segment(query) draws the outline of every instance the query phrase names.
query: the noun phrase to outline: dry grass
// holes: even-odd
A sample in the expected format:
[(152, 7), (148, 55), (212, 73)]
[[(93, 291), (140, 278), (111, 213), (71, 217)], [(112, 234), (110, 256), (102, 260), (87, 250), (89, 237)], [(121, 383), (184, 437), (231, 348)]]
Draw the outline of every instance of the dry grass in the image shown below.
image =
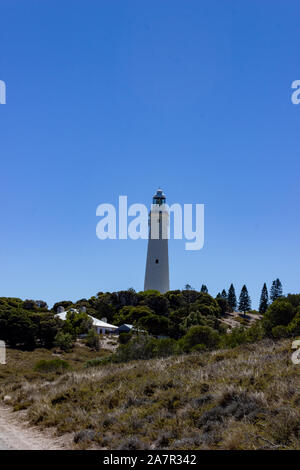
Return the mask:
[(61, 357), (69, 362), (73, 370), (62, 374), (46, 376), (32, 371), (35, 360), (49, 358), (51, 353), (44, 351), (29, 353), (9, 351), (8, 359), (16, 361), (4, 372), (0, 371), (1, 395), (11, 395), (11, 404), (17, 409), (24, 408), (30, 421), (42, 427), (55, 426), (59, 434), (73, 431), (76, 444), (79, 448), (91, 447), (117, 449), (300, 449), (300, 367), (292, 363), (290, 357), (290, 341), (285, 340), (279, 342), (265, 341), (228, 350), (119, 364), (104, 365), (84, 370), (84, 362), (100, 353), (91, 353), (83, 347)]

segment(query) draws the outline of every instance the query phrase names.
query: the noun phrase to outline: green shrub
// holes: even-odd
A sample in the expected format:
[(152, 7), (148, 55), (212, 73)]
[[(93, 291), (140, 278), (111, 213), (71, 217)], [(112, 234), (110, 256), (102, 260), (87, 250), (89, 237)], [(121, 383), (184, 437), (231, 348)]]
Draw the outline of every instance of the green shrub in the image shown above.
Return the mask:
[(296, 309), (291, 302), (286, 299), (288, 298), (280, 297), (271, 304), (267, 310), (262, 320), (265, 331), (268, 336), (272, 336), (272, 328), (276, 326), (281, 325), (287, 326), (292, 320), (296, 314)]
[(176, 353), (178, 349), (178, 343), (173, 339), (169, 338), (165, 338), (157, 339), (144, 334), (142, 335), (137, 335), (131, 338), (127, 344), (121, 344), (118, 348), (113, 358), (118, 362), (125, 362), (133, 360), (142, 359), (150, 359), (156, 357), (164, 357), (169, 356)]
[(34, 369), (36, 372), (49, 373), (55, 372), (62, 373), (69, 369), (69, 364), (67, 361), (57, 358), (56, 359), (46, 360), (40, 360), (35, 364)]
[(91, 359), (85, 363), (85, 367), (88, 368), (92, 367), (96, 367), (108, 364), (112, 362), (113, 362), (113, 356), (105, 356), (107, 357), (103, 357), (95, 358)]
[(203, 345), (206, 349), (211, 349), (215, 347), (219, 344), (220, 338), (218, 332), (210, 327), (206, 326), (192, 326), (188, 331), (184, 337), (179, 340), (179, 344), (184, 352), (189, 352), (194, 346), (199, 345)]
[(198, 344), (194, 346), (190, 349), (190, 352), (202, 352), (207, 350), (207, 347), (203, 344)]
[(292, 336), (296, 336), (300, 335), (300, 312), (298, 312), (288, 326), (288, 333)]
[(185, 335), (189, 329), (193, 326), (207, 326), (215, 330), (220, 331), (222, 330), (222, 324), (219, 320), (217, 316), (211, 315), (204, 315), (198, 311), (192, 311), (183, 321), (180, 326), (182, 332), (183, 331)]
[(100, 347), (99, 346), (99, 337), (95, 330), (92, 327), (88, 332), (85, 340), (85, 344), (91, 349), (97, 351), (99, 351)]
[(119, 362), (124, 362), (137, 359), (148, 359), (146, 352), (146, 348), (147, 344), (150, 339), (147, 335), (139, 335), (131, 338), (129, 342), (125, 346), (124, 344), (119, 346), (115, 354), (116, 360)]
[(129, 331), (128, 333), (124, 332), (119, 334), (119, 343), (122, 344), (127, 344), (131, 338), (132, 336), (132, 335)]
[(68, 311), (66, 316), (66, 320), (64, 321), (63, 328), (64, 333), (70, 334), (73, 338), (75, 340), (79, 334), (87, 334), (92, 327), (93, 322), (91, 318), (87, 314), (83, 312), (82, 313), (78, 313), (74, 311)]
[(223, 336), (222, 336), (221, 340), (221, 344), (224, 348), (225, 347), (233, 348), (237, 346), (247, 342), (247, 330), (243, 326), (239, 326), (232, 329), (230, 333)]
[(148, 341), (148, 342), (145, 349), (146, 356), (149, 358), (160, 357), (165, 357), (173, 355), (176, 351), (177, 347), (177, 343), (174, 339), (168, 338), (163, 338), (157, 339), (153, 338)]
[(54, 344), (55, 346), (60, 348), (63, 351), (69, 351), (73, 348), (74, 344), (73, 338), (71, 334), (67, 333), (63, 333), (61, 330), (60, 332), (58, 332), (54, 339)]
[(260, 341), (265, 336), (265, 332), (263, 328), (262, 323), (261, 321), (256, 321), (256, 322), (252, 324), (250, 328), (246, 331), (246, 341), (251, 343), (253, 342)]
[(272, 328), (272, 335), (275, 339), (284, 338), (288, 337), (289, 335), (288, 329), (286, 326), (282, 325), (278, 325)]

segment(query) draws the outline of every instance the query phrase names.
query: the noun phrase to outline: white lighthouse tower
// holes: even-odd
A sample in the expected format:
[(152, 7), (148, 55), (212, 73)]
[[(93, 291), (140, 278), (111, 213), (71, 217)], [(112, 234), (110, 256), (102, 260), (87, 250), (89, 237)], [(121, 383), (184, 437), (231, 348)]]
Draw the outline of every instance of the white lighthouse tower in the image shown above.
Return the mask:
[(168, 248), (168, 234), (169, 214), (165, 204), (166, 198), (161, 189), (158, 189), (156, 193), (153, 197), (153, 201), (149, 215), (149, 233), (147, 257), (145, 277), (144, 290), (157, 290), (162, 293), (169, 291), (169, 271)]

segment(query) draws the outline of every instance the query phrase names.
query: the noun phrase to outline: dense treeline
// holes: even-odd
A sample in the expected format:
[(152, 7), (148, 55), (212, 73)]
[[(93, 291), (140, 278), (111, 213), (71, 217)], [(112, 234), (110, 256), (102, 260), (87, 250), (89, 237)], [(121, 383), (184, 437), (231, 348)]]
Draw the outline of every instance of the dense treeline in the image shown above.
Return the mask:
[[(44, 301), (24, 300), (16, 298), (0, 298), (0, 338), (4, 340), (12, 347), (31, 349), (38, 347), (50, 348), (56, 346), (66, 350), (71, 349), (76, 338), (81, 334), (87, 334), (87, 343), (96, 350), (98, 342), (92, 329), (92, 322), (88, 314), (99, 319), (105, 318), (108, 322), (117, 325), (125, 323), (135, 325), (135, 336), (145, 334), (152, 340), (151, 350), (164, 351), (179, 351), (183, 352), (220, 347), (229, 347), (249, 341), (255, 341), (267, 336), (275, 338), (300, 335), (300, 295), (282, 296), (282, 287), (279, 279), (273, 282), (271, 296), (273, 303), (269, 304), (267, 288), (263, 286), (260, 304), (263, 319), (250, 328), (235, 328), (230, 332), (222, 320), (227, 313), (235, 309), (238, 304), (240, 311), (247, 312), (251, 305), (247, 287), (243, 285), (238, 303), (233, 285), (229, 288), (228, 293), (224, 290), (214, 298), (207, 293), (207, 287), (203, 285), (200, 292), (193, 289), (188, 284), (184, 290), (176, 290), (161, 294), (156, 291), (136, 292), (132, 289), (110, 293), (101, 292), (89, 299), (82, 299), (74, 303), (70, 301), (60, 301), (50, 311)], [(86, 313), (69, 312), (66, 321), (62, 321), (56, 315), (58, 305), (67, 309), (85, 307)], [(133, 344), (132, 335), (120, 337), (121, 346), (120, 351), (128, 351)], [(139, 338), (140, 345), (146, 339)]]
[(224, 331), (224, 327), (219, 320), (228, 307), (225, 299), (216, 299), (204, 292), (199, 292), (191, 289), (170, 291), (165, 294), (161, 294), (157, 291), (135, 292), (132, 288), (127, 291), (122, 291), (110, 293), (105, 293), (99, 292), (96, 296), (89, 299), (82, 299), (74, 304), (66, 301), (58, 303), (53, 306), (54, 312), (60, 304), (67, 308), (71, 307), (78, 308), (84, 306), (88, 314), (99, 319), (106, 318), (108, 322), (117, 325), (125, 323), (135, 325), (138, 329), (146, 331), (152, 335), (168, 336), (172, 338), (177, 339), (184, 335), (191, 326), (196, 325), (209, 326), (217, 330)]
[(195, 325), (190, 327), (187, 331), (180, 339), (176, 341), (170, 338), (164, 339), (159, 339), (144, 335), (135, 335), (129, 334), (113, 356), (107, 360), (114, 362), (121, 362), (136, 359), (149, 359), (155, 357), (161, 357), (188, 352), (199, 351), (222, 348), (230, 348), (235, 347), (244, 343), (254, 343), (266, 337), (277, 339), (285, 337), (295, 337), (300, 335), (300, 294), (296, 295), (289, 294), (285, 297), (278, 297), (268, 308), (262, 319), (257, 321), (248, 328), (242, 326), (234, 328), (230, 331), (225, 333), (219, 328), (215, 328), (211, 326), (205, 326)]
[(67, 321), (62, 321), (55, 315), (53, 311), (49, 310), (46, 303), (41, 301), (27, 300), (23, 301), (18, 298), (8, 298), (2, 297), (0, 300), (0, 338), (6, 342), (9, 346), (22, 348), (30, 350), (37, 347), (50, 348), (56, 345), (66, 350), (71, 349), (76, 338), (81, 333), (86, 333), (90, 330), (92, 322), (88, 315), (81, 313), (77, 314), (70, 312), (67, 317)]
[(48, 310), (46, 303), (41, 303), (27, 300), (23, 301), (17, 298), (6, 298), (2, 297), (0, 300), (0, 338), (13, 347), (21, 346), (27, 349), (32, 349), (36, 347), (37, 343), (42, 347), (49, 348), (53, 346), (54, 339), (59, 329), (63, 323)]

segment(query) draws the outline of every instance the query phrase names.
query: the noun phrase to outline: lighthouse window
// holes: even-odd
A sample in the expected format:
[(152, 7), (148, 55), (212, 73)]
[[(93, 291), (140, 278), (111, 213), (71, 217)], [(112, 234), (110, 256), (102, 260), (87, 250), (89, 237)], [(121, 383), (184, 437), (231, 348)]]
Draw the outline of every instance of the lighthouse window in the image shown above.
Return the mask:
[(158, 264), (159, 262), (158, 258), (157, 260), (156, 258), (155, 263)]

